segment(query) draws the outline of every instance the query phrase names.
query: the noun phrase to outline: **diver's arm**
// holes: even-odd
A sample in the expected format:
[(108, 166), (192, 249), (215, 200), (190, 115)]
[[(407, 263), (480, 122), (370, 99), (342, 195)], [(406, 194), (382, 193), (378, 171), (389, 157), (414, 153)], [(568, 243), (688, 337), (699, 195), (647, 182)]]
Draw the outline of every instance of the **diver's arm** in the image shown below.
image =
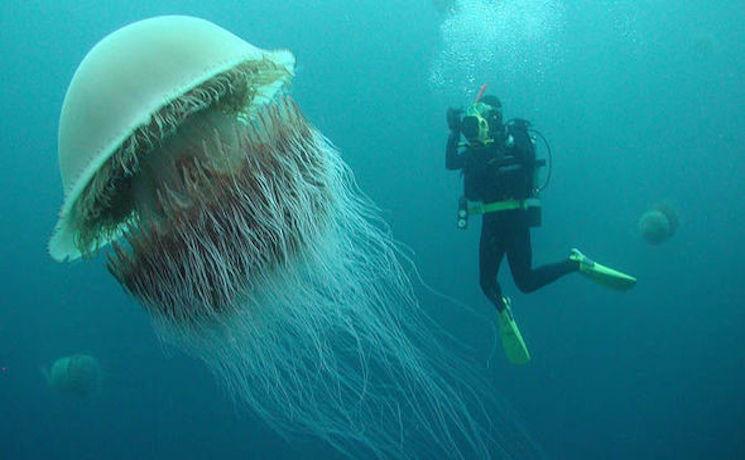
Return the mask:
[(449, 135), (446, 147), (446, 169), (450, 170), (463, 169), (465, 162), (464, 156), (458, 152), (458, 146), (460, 138), (460, 133), (456, 131), (451, 131), (450, 135)]

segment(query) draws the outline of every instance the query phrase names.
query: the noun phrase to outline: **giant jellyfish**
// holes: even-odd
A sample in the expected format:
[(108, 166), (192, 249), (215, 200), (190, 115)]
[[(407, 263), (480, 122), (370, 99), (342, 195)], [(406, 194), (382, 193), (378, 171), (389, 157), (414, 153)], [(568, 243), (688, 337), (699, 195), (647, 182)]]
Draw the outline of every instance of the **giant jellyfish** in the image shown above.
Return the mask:
[(65, 196), (59, 220), (48, 249), (58, 262), (106, 253), (110, 273), (149, 313), (160, 338), (202, 359), (240, 404), (244, 404), (282, 434), (314, 434), (347, 454), (392, 457), (430, 456), (483, 457), (504, 453), (506, 434), (489, 424), (490, 413), (465, 364), (441, 339), (417, 301), (402, 256), (373, 204), (357, 188), (351, 173), (332, 144), (310, 124), (288, 92), (295, 62), (291, 52), (261, 50), (209, 21), (183, 16), (163, 16), (136, 22), (111, 33), (92, 48), (75, 72), (63, 103), (59, 132), (59, 161)]

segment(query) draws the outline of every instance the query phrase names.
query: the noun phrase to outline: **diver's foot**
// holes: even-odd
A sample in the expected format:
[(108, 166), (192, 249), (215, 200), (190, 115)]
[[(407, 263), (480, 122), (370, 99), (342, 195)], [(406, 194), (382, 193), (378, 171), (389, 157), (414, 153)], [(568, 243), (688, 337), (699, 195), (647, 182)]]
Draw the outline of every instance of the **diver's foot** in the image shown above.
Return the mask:
[(580, 273), (589, 279), (597, 283), (610, 288), (618, 290), (627, 290), (633, 287), (637, 281), (635, 277), (605, 266), (594, 261), (575, 248), (573, 248), (568, 259), (577, 262)]
[(590, 267), (594, 265), (594, 261), (593, 261), (576, 248), (572, 248), (569, 259), (576, 262), (578, 265), (579, 270), (583, 270), (583, 266), (585, 268)]
[(515, 364), (524, 364), (530, 361), (530, 354), (512, 313), (510, 299), (503, 296), (502, 301), (503, 309), (498, 309), (499, 331), (503, 349), (509, 361)]

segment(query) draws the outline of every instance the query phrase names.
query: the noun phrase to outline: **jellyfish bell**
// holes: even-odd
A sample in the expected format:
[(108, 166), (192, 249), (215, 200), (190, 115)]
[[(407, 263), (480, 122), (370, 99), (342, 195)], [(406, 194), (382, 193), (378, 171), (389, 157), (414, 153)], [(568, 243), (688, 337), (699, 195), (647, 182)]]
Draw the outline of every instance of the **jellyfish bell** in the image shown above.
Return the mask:
[(230, 103), (236, 104), (234, 110), (249, 110), (266, 104), (289, 80), (293, 73), (294, 57), (287, 51), (268, 52), (257, 48), (207, 21), (179, 16), (166, 16), (138, 22), (118, 30), (101, 40), (86, 56), (71, 81), (63, 104), (59, 129), (59, 162), (65, 196), (59, 222), (50, 243), (50, 253), (56, 260), (75, 259), (118, 237), (133, 204), (122, 200), (134, 174), (135, 163), (161, 141), (172, 136), (183, 121), (219, 102), (226, 113), (230, 112)]
[(667, 217), (659, 211), (655, 210), (651, 210), (644, 213), (639, 220), (639, 231), (644, 240), (651, 244), (659, 244), (665, 240), (666, 240), (670, 232), (670, 226)]
[(60, 118), (59, 162), (66, 197), (49, 249), (53, 258), (63, 261), (107, 251), (109, 272), (150, 314), (159, 337), (202, 359), (234, 397), (282, 433), (311, 433), (350, 455), (360, 446), (376, 456), (407, 457), (437, 451), (452, 456), (488, 457), (506, 447), (494, 441), (486, 400), (465, 364), (436, 339), (415, 297), (395, 244), (373, 205), (358, 191), (351, 173), (332, 144), (306, 120), (286, 89), (293, 75), (294, 58), (289, 51), (263, 51), (211, 22), (186, 16), (162, 16), (130, 24), (102, 39), (84, 58), (70, 83)]
[[(116, 244), (110, 269), (131, 292), (144, 297), (151, 306), (164, 301), (165, 289), (154, 287), (152, 276), (169, 276), (170, 295), (181, 295), (181, 303), (219, 308), (239, 287), (215, 282), (199, 292), (173, 284), (192, 276), (209, 283), (209, 267), (198, 264), (188, 265), (196, 271), (176, 275), (172, 270), (184, 270), (186, 249), (209, 251), (231, 239), (219, 234), (246, 222), (224, 221), (225, 212), (210, 216), (223, 222), (202, 220), (198, 229), (205, 238), (195, 249), (190, 242), (176, 237), (188, 231), (184, 226), (197, 225), (195, 209), (206, 211), (223, 202), (233, 205), (255, 207), (256, 196), (279, 184), (255, 181), (266, 177), (265, 171), (278, 163), (265, 154), (279, 142), (306, 142), (310, 133), (297, 122), (297, 130), (285, 129), (282, 138), (270, 137), (280, 115), (287, 126), (295, 120), (296, 107), (290, 100), (272, 104), (274, 96), (290, 80), (295, 60), (288, 51), (268, 52), (257, 48), (209, 22), (192, 18), (172, 16), (141, 21), (108, 35), (89, 52), (77, 70), (66, 95), (60, 120), (59, 160), (66, 196), (57, 229), (50, 243), (50, 253), (57, 260), (78, 258), (124, 236), (132, 248), (129, 256)], [(253, 232), (271, 233), (280, 225), (249, 209), (239, 215), (255, 224)], [(252, 237), (252, 242), (280, 242), (280, 234), (259, 238), (244, 231), (232, 237)], [(232, 274), (247, 271), (248, 260), (230, 259)], [(179, 260), (159, 258), (152, 245), (159, 245)], [(251, 139), (241, 126), (260, 122), (262, 130), (254, 129)], [(253, 248), (275, 254), (287, 247)], [(286, 175), (299, 171), (300, 165), (286, 165)], [(249, 145), (256, 154), (248, 158), (242, 153)], [(304, 163), (305, 175), (311, 162)], [(240, 172), (251, 171), (252, 178)]]
[(77, 354), (57, 359), (51, 366), (42, 370), (50, 387), (62, 393), (73, 395), (79, 397), (86, 397), (96, 393), (100, 390), (102, 378), (101, 368), (97, 359), (87, 354)]
[(659, 245), (674, 235), (677, 230), (679, 223), (678, 214), (670, 204), (660, 203), (645, 212), (640, 218), (638, 224), (639, 233), (646, 242), (653, 245)]

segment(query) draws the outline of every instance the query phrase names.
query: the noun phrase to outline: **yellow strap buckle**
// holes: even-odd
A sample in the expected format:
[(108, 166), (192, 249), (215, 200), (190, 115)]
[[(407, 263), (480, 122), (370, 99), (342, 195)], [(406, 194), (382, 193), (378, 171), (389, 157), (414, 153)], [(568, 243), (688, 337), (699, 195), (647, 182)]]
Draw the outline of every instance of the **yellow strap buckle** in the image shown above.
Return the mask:
[(529, 198), (522, 200), (514, 200), (514, 199), (488, 203), (478, 202), (473, 202), (469, 203), (468, 212), (470, 214), (484, 214), (511, 210), (526, 209), (533, 207), (541, 207), (540, 200), (537, 198)]

